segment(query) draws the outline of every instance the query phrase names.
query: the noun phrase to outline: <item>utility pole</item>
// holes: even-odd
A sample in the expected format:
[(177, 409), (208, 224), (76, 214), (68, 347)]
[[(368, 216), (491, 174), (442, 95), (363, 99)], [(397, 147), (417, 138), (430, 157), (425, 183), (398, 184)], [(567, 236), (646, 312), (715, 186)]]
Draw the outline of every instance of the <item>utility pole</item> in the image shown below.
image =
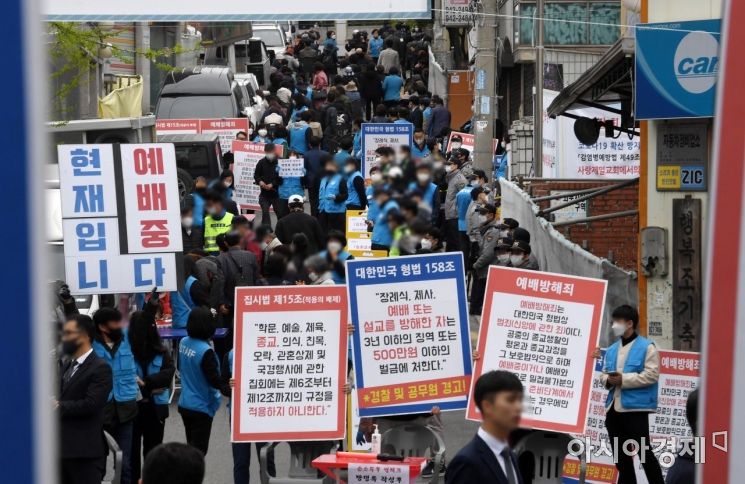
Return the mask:
[(533, 162), (534, 170), (534, 176), (538, 178), (542, 177), (543, 157), (543, 113), (544, 109), (543, 102), (544, 72), (544, 25), (543, 21), (544, 5), (544, 0), (537, 0), (534, 25), (535, 27), (535, 76), (534, 99), (534, 134), (533, 138), (534, 142), (534, 158)]
[(493, 146), (494, 122), (496, 118), (496, 101), (497, 25), (497, 0), (487, 0), (475, 4), (483, 9), (477, 15), (477, 46), (475, 60), (474, 98), (474, 119), (472, 131), (475, 137), (474, 144), (473, 163), (475, 167), (484, 170), (488, 175), (493, 173), (494, 148)]

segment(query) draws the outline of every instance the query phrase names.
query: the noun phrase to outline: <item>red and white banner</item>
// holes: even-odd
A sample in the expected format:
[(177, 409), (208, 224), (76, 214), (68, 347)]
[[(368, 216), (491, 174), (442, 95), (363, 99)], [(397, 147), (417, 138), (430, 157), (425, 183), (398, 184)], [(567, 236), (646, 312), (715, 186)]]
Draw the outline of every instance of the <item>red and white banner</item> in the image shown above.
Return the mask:
[(714, 119), (714, 153), (712, 167), (713, 179), (709, 211), (711, 215), (708, 238), (708, 254), (706, 266), (703, 330), (702, 395), (699, 399), (702, 433), (712, 443), (710, 448), (707, 442), (706, 464), (698, 467), (698, 483), (741, 483), (745, 474), (745, 461), (739, 452), (733, 456), (729, 449), (745, 449), (745, 413), (741, 410), (745, 405), (745, 287), (745, 163), (745, 126), (742, 122), (742, 114), (745, 110), (745, 65), (742, 61), (740, 49), (745, 45), (745, 1), (725, 0), (722, 10), (723, 29), (717, 88), (717, 107)]
[(163, 134), (183, 134), (214, 133), (218, 135), (222, 153), (231, 152), (231, 144), (239, 131), (248, 132), (249, 122), (247, 118), (222, 118), (220, 119), (160, 119), (156, 121), (156, 133), (160, 135)]
[(235, 380), (232, 402), (232, 442), (294, 441), (305, 440), (343, 440), (345, 433), (346, 400), (343, 390), (346, 380), (347, 346), (347, 323), (348, 307), (345, 286), (280, 286), (276, 287), (240, 287), (236, 289), (233, 376)]
[[(584, 433), (587, 418), (588, 399), (592, 383), (594, 360), (590, 357), (597, 345), (608, 281), (565, 275), (493, 266), (489, 269), (478, 348), (481, 357), (476, 363), (473, 382), (482, 374), (492, 370), (505, 370), (515, 373), (522, 380), (529, 403), (523, 411), (522, 426), (558, 432)], [(480, 420), (480, 415), (471, 396), (467, 412), (467, 419)]]

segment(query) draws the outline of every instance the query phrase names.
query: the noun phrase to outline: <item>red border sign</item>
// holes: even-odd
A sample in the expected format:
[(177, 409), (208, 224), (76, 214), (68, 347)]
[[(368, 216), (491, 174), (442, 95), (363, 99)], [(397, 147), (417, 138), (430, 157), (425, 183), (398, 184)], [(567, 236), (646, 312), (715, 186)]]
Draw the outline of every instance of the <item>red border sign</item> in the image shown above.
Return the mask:
[[(296, 428), (282, 430), (278, 427), (276, 432), (253, 432), (241, 433), (241, 411), (244, 407), (233, 398), (232, 411), (232, 442), (324, 440), (343, 439), (345, 435), (346, 399), (342, 388), (346, 382), (347, 358), (347, 336), (348, 306), (345, 286), (304, 286), (242, 287), (236, 288), (235, 305), (236, 310), (234, 342), (234, 373), (235, 385), (232, 396), (241, 395), (243, 350), (242, 346), (244, 326), (242, 323), (245, 315), (262, 312), (297, 312), (330, 310), (339, 312), (339, 348), (338, 355), (329, 355), (338, 358), (338, 375), (339, 387), (333, 390), (338, 406), (335, 428), (321, 431), (306, 431)], [(282, 321), (276, 321), (279, 327)]]
[[(562, 302), (587, 304), (593, 307), (591, 321), (586, 322), (587, 345), (582, 377), (576, 379), (582, 386), (573, 398), (579, 399), (580, 405), (575, 423), (571, 425), (533, 418), (522, 418), (521, 426), (558, 432), (583, 433), (586, 424), (589, 395), (591, 388), (595, 361), (590, 356), (596, 347), (601, 324), (607, 285), (607, 281), (574, 276), (494, 266), (489, 270), (481, 325), (477, 347), (481, 357), (476, 363), (473, 376), (467, 414), (469, 420), (481, 420), (472, 397), (475, 383), (484, 371), (485, 361), (497, 355), (485, 355), (490, 329), (495, 323), (491, 321), (492, 305), (499, 304), (499, 295), (514, 295), (542, 299), (550, 306)], [(509, 361), (503, 358), (500, 363)]]

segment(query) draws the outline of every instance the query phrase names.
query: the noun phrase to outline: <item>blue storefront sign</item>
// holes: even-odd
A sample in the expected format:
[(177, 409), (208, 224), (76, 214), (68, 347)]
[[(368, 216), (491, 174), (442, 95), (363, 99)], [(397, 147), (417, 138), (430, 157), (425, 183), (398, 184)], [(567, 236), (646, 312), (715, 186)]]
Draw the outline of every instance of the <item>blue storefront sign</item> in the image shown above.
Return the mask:
[(639, 120), (650, 119), (713, 117), (717, 75), (719, 68), (719, 54), (721, 19), (667, 23), (642, 24), (636, 27), (636, 95), (635, 118)]

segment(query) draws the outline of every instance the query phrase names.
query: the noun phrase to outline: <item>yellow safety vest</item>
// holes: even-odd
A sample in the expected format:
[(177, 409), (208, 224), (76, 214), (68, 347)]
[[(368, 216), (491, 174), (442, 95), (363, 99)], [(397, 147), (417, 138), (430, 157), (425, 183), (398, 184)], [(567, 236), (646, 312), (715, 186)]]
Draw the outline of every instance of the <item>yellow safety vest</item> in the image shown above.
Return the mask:
[(218, 235), (226, 233), (230, 231), (232, 227), (232, 223), (234, 216), (231, 212), (226, 212), (224, 216), (219, 220), (215, 220), (211, 215), (207, 215), (204, 220), (204, 250), (209, 253), (215, 253), (219, 251), (216, 241)]

